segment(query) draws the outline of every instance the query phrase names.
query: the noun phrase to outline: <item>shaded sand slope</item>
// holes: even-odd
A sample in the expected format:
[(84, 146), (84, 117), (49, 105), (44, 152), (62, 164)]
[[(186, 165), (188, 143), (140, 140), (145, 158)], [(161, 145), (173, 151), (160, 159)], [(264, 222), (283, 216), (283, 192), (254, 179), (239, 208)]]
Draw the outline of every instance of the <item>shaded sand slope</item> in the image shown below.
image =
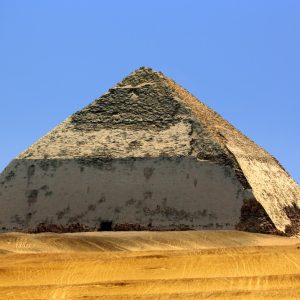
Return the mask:
[(300, 240), (272, 236), (231, 231), (194, 232), (127, 232), (29, 235), (16, 233), (0, 235), (0, 299), (129, 299), (244, 299), (299, 299), (300, 291)]
[(176, 231), (156, 232), (146, 231), (142, 232), (134, 231), (126, 231), (124, 232), (95, 232), (58, 234), (50, 233), (36, 234), (8, 233), (0, 235), (0, 251), (7, 251), (17, 253), (42, 253), (90, 251), (141, 251), (164, 250), (190, 250), (205, 249), (252, 246), (291, 246), (300, 243), (300, 239), (282, 237), (278, 236), (243, 232), (239, 231)]

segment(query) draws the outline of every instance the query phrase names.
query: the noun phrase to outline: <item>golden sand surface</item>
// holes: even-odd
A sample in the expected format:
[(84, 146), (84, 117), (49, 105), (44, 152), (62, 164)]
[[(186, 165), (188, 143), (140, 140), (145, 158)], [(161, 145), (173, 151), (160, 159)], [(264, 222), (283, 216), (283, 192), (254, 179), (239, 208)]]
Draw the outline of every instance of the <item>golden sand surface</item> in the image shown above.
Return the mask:
[(140, 299), (144, 300), (165, 299), (280, 299), (300, 299), (300, 239), (232, 231), (195, 231), (177, 232), (106, 232), (63, 234), (32, 234), (12, 233), (0, 235), (0, 299), (109, 299), (123, 300)]

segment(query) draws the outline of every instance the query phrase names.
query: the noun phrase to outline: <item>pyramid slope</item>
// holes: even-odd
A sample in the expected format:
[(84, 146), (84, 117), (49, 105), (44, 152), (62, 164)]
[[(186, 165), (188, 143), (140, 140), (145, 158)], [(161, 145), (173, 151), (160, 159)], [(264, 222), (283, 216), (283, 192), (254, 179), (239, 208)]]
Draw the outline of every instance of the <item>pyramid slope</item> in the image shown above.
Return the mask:
[(188, 92), (170, 79), (166, 78), (167, 83), (181, 99), (191, 108), (205, 128), (209, 131), (214, 140), (226, 147), (229, 153), (233, 155), (252, 189), (254, 196), (264, 208), (273, 222), (279, 230), (285, 231), (286, 227), (291, 225), (290, 217), (286, 214), (292, 214), (291, 210), (295, 209), (294, 214), (299, 214), (293, 218), (300, 218), (298, 207), (300, 207), (300, 189), (296, 182), (291, 177), (283, 168), (273, 156), (249, 139), (220, 116), (201, 102)]
[(57, 127), (17, 157), (19, 159), (32, 159), (55, 158), (64, 159), (86, 157), (106, 157), (113, 158), (136, 157), (182, 156), (190, 154), (190, 136), (191, 127), (189, 123), (190, 113), (178, 100), (174, 98), (173, 93), (160, 78), (157, 72), (141, 69), (133, 73), (105, 94), (83, 109), (65, 120)]
[[(175, 158), (190, 158), (202, 165), (202, 169), (206, 169), (205, 162), (211, 162), (221, 167), (223, 171), (219, 171), (214, 167), (216, 172), (228, 172), (240, 183), (233, 183), (238, 191), (235, 202), (245, 198), (244, 204), (236, 204), (235, 210), (241, 209), (241, 221), (245, 218), (246, 222), (240, 222), (237, 228), (249, 230), (250, 226), (247, 222), (266, 223), (265, 227), (270, 225), (273, 229), (284, 232), (299, 225), (300, 189), (296, 183), (271, 155), (250, 140), (221, 117), (172, 80), (162, 74), (151, 69), (143, 67), (131, 74), (101, 97), (86, 107), (65, 120), (58, 126), (18, 156), (2, 177), (9, 176), (10, 169), (19, 162), (23, 162), (28, 168), (27, 174), (30, 179), (30, 161), (55, 161), (60, 163), (64, 160), (68, 165), (70, 160), (113, 160), (117, 161), (134, 158), (152, 159)], [(186, 162), (181, 166), (185, 168), (191, 166), (191, 162)], [(213, 189), (218, 189), (217, 184)]]

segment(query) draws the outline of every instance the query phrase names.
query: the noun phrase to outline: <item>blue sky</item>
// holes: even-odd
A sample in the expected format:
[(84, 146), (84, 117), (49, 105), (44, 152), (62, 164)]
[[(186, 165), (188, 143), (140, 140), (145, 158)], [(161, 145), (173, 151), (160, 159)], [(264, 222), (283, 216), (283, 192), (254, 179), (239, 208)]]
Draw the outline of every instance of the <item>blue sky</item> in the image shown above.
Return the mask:
[(180, 0), (125, 0), (94, 1), (90, 0), (29, 1), (0, 0), (0, 171), (17, 155), (72, 113), (80, 109), (102, 94), (134, 69), (144, 65), (161, 71), (182, 85), (277, 158), (299, 183), (300, 179), (300, 140), (299, 136), (300, 122), (300, 1), (231, 0)]

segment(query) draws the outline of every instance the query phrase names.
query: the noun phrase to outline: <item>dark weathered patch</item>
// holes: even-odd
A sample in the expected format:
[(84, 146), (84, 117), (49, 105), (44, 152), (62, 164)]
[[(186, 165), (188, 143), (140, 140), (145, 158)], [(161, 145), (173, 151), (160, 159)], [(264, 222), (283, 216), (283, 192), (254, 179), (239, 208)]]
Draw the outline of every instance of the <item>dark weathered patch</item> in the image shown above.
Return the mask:
[(27, 170), (27, 174), (29, 181), (30, 179), (34, 174), (35, 172), (35, 165), (30, 165)]
[(112, 230), (115, 231), (180, 231), (193, 230), (193, 228), (184, 224), (180, 224), (180, 223), (164, 226), (153, 226), (151, 222), (150, 223), (146, 225), (138, 223), (117, 223), (112, 226)]
[(296, 235), (300, 233), (300, 207), (298, 207), (296, 203), (294, 203), (290, 206), (286, 206), (284, 209), (285, 212), (290, 220), (291, 224), (291, 225), (286, 226), (285, 231), (286, 235), (291, 236), (292, 236)]
[(264, 233), (275, 234), (282, 234), (276, 228), (274, 224), (270, 218), (261, 204), (257, 200), (253, 198), (254, 199), (245, 200), (241, 208), (240, 222), (236, 226), (237, 231), (238, 230), (252, 232)]
[(92, 167), (105, 170), (114, 170), (113, 163), (113, 159), (108, 155), (104, 155), (102, 156), (98, 154), (96, 157), (87, 157), (75, 158), (74, 161), (76, 161), (80, 166), (80, 171), (82, 167)]
[(40, 223), (35, 227), (28, 230), (29, 233), (37, 233), (50, 232), (59, 233), (76, 232), (80, 232), (95, 231), (95, 228), (91, 227), (85, 225), (80, 223), (62, 224), (41, 223)]
[(15, 176), (15, 172), (14, 171), (10, 171), (5, 177), (5, 180), (8, 182), (12, 180)]
[(154, 194), (150, 191), (146, 191), (145, 193), (144, 191), (144, 198), (145, 200), (150, 199), (152, 198), (152, 194)]
[(26, 222), (24, 222), (26, 221), (17, 214), (13, 215), (11, 218), (11, 222), (19, 225), (24, 226)]
[(48, 185), (44, 185), (39, 189), (46, 191), (49, 189)]
[(154, 168), (149, 167), (145, 167), (147, 168), (144, 168), (144, 176), (146, 179), (150, 179), (154, 171)]
[(106, 200), (106, 198), (103, 194), (98, 201), (99, 204), (104, 203)]
[(26, 224), (28, 224), (31, 220), (33, 216), (36, 212), (36, 211), (32, 212), (28, 212), (26, 215)]
[(182, 115), (189, 114), (189, 111), (179, 102), (174, 98), (174, 94), (170, 88), (161, 81), (157, 80), (157, 75), (148, 73), (144, 71), (139, 73), (140, 77), (139, 79), (140, 83), (145, 83), (138, 86), (128, 78), (115, 87), (111, 89), (105, 94), (90, 105), (71, 116), (71, 122), (76, 130), (97, 130), (105, 128), (115, 128), (148, 129), (157, 130), (166, 129), (182, 120)]
[(135, 150), (141, 147), (142, 143), (141, 141), (135, 141), (137, 140), (130, 142), (127, 148), (129, 149), (127, 150)]
[(88, 206), (88, 210), (91, 211), (95, 211), (96, 209), (96, 205), (91, 204), (91, 205)]
[(39, 191), (35, 189), (31, 190), (30, 190), (27, 195), (27, 202), (29, 206), (30, 206), (36, 202), (37, 200)]
[(132, 198), (128, 200), (125, 202), (126, 207), (127, 206), (132, 205), (136, 203), (138, 201)]
[(116, 213), (120, 213), (122, 208), (120, 207), (115, 207), (114, 212)]
[(73, 216), (68, 219), (68, 223), (72, 224), (73, 223), (79, 223), (82, 218), (86, 216), (89, 211), (88, 210), (86, 211), (81, 213)]
[(48, 160), (40, 160), (39, 163), (40, 168), (44, 171), (46, 171), (44, 172), (48, 171), (50, 164)]
[[(173, 219), (178, 222), (179, 221), (193, 220), (195, 218), (199, 218), (200, 216), (205, 217), (207, 214), (207, 210), (199, 210), (192, 212), (188, 212), (182, 209), (180, 210), (175, 209), (175, 208), (164, 205), (157, 205), (155, 209), (151, 209), (147, 207), (143, 207), (144, 214), (147, 216), (151, 216), (160, 215), (166, 217), (168, 220)], [(212, 214), (208, 214), (209, 217), (215, 219), (213, 218), (217, 218)]]
[(61, 220), (64, 216), (70, 212), (70, 208), (69, 206), (63, 209), (64, 210), (59, 211), (56, 213), (58, 220)]

